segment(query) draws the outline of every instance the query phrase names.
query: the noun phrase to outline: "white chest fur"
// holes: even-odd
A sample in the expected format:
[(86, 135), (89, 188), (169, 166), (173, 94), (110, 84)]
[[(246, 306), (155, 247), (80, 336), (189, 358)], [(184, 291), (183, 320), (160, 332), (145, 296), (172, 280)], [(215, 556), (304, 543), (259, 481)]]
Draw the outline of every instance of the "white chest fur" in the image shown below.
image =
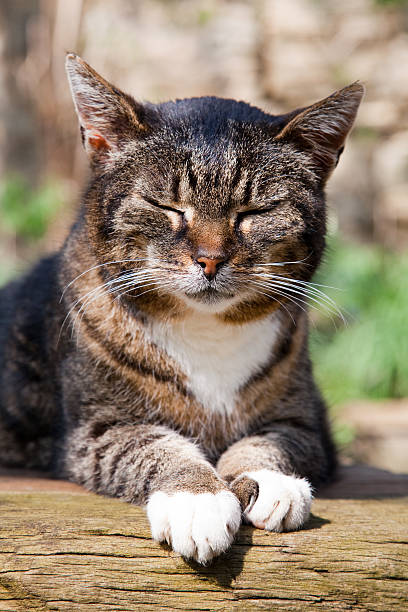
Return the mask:
[(149, 333), (149, 339), (176, 361), (187, 378), (189, 389), (206, 410), (229, 414), (235, 409), (237, 390), (268, 361), (274, 348), (279, 330), (279, 322), (276, 314), (264, 320), (238, 326), (225, 324), (218, 321), (214, 315), (195, 313), (182, 322), (167, 325), (156, 323), (152, 324)]

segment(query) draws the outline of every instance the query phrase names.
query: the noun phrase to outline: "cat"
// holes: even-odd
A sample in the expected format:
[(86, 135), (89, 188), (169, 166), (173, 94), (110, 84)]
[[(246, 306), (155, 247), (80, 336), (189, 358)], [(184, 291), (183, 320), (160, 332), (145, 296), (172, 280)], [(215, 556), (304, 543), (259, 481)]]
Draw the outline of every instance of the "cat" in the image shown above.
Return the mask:
[(330, 479), (337, 463), (324, 403), (314, 381), (308, 351), (307, 291), (313, 301), (323, 296), (310, 282), (325, 248), (325, 184), (340, 155), (363, 94), (362, 84), (354, 83), (313, 105), (276, 117), (246, 103), (211, 96), (155, 104), (138, 102), (103, 79), (79, 55), (68, 53), (66, 65), (83, 144), (90, 161), (91, 177), (76, 221), (61, 251), (43, 260), (22, 279), (13, 282), (1, 290), (0, 359), (0, 462), (4, 465), (50, 468), (92, 491), (146, 506), (154, 540), (167, 541), (181, 555), (205, 564), (229, 548), (243, 520), (260, 529), (275, 531), (299, 529), (309, 517), (313, 489)]

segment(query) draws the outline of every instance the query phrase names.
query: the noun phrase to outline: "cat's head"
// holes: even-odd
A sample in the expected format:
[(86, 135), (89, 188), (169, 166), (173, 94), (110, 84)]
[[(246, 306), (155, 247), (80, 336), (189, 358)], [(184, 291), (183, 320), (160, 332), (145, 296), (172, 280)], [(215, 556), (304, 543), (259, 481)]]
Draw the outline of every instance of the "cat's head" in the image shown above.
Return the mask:
[(85, 149), (90, 159), (93, 173), (85, 204), (90, 240), (100, 263), (106, 263), (103, 274), (113, 295), (123, 295), (121, 299), (157, 314), (165, 312), (180, 313), (189, 308), (208, 313), (216, 313), (225, 320), (239, 322), (267, 315), (276, 308), (300, 306), (305, 297), (304, 288), (319, 263), (324, 248), (325, 220), (324, 186), (342, 151), (345, 139), (353, 124), (363, 93), (362, 84), (355, 83), (308, 107), (280, 116), (273, 116), (242, 102), (212, 97), (185, 99), (155, 105), (139, 103), (104, 80), (77, 55), (67, 54), (67, 69)]

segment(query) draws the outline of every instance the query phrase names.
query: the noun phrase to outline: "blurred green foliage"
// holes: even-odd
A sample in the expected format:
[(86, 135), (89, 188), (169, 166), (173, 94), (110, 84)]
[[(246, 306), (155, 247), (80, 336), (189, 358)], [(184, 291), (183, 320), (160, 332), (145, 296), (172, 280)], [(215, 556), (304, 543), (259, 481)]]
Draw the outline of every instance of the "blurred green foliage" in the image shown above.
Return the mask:
[(401, 7), (408, 6), (408, 0), (373, 0), (375, 4), (380, 6)]
[(3, 233), (15, 235), (17, 239), (21, 239), (27, 242), (36, 241), (43, 237), (52, 219), (58, 211), (61, 200), (58, 187), (55, 183), (46, 183), (34, 191), (22, 178), (16, 176), (5, 180), (0, 186), (0, 226)]
[(202, 8), (198, 11), (197, 20), (199, 25), (201, 26), (205, 26), (212, 18), (214, 14), (210, 9), (206, 8)]
[(333, 405), (355, 399), (376, 399), (408, 396), (408, 342), (407, 337), (408, 309), (408, 253), (393, 253), (385, 251), (379, 246), (346, 244), (333, 237), (330, 243), (325, 263), (315, 280), (341, 289), (341, 291), (325, 290), (336, 302), (345, 316), (347, 324), (338, 321), (334, 322), (328, 317), (319, 316), (311, 333), (310, 345), (316, 376), (320, 387), (329, 403)]

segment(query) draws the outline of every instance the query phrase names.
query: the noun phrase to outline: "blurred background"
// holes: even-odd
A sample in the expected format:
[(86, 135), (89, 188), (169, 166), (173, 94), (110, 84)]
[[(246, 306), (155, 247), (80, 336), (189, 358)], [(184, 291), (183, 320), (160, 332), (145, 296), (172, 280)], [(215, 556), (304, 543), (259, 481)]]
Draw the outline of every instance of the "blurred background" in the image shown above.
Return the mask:
[(317, 379), (331, 408), (337, 441), (346, 460), (361, 460), (396, 471), (408, 471), (408, 399), (408, 279), (408, 0), (396, 0), (80, 0), (0, 0), (0, 285), (23, 271), (42, 254), (60, 247), (74, 216), (88, 172), (64, 70), (65, 51), (75, 50), (107, 78), (136, 97), (153, 101), (209, 94), (242, 99), (277, 114), (313, 102), (358, 79), (368, 88), (354, 131), (327, 190), (330, 213), (328, 252), (316, 282), (336, 287), (326, 291), (342, 310), (346, 324), (334, 313), (311, 310), (311, 348)]

